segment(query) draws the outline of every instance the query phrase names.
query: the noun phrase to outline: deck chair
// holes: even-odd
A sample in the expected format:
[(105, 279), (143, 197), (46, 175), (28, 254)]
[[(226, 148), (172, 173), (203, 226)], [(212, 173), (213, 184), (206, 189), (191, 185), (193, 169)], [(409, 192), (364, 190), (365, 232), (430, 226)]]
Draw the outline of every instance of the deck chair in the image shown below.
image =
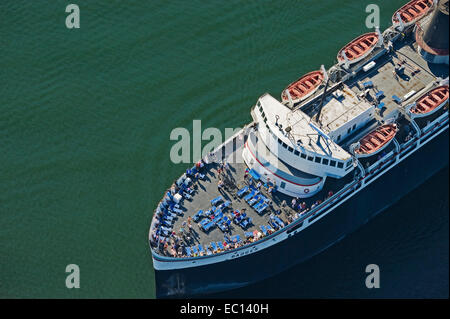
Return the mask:
[(201, 244), (198, 244), (198, 248), (199, 252), (200, 253), (204, 254), (205, 252)]
[(254, 206), (252, 205), (255, 204), (260, 198), (259, 194), (258, 196), (257, 194), (256, 196), (252, 198), (252, 199), (248, 201), (248, 203), (250, 206)]
[(249, 188), (250, 187), (246, 186), (242, 188), (237, 192), (237, 196), (241, 198), (249, 189)]
[(215, 242), (211, 242), (210, 245), (213, 250), (213, 251), (215, 254), (218, 250), (218, 248)]
[(215, 224), (214, 222), (211, 222), (207, 223), (207, 224), (203, 226), (203, 230), (206, 232), (213, 228)]
[(402, 103), (402, 99), (400, 98), (396, 95), (392, 95), (392, 99), (397, 103), (400, 104)]
[(268, 235), (267, 231), (264, 225), (261, 225), (260, 228), (263, 234), (266, 236)]
[(268, 204), (264, 204), (257, 209), (258, 214), (262, 214), (264, 211), (269, 205)]
[(213, 199), (212, 201), (211, 199), (211, 204), (212, 206), (216, 206), (219, 202), (223, 201), (223, 200), (222, 196), (218, 196), (218, 197)]
[(196, 246), (192, 246), (191, 248), (194, 254), (197, 255), (198, 255), (198, 251)]
[(192, 256), (192, 252), (190, 248), (189, 247), (185, 247), (185, 251), (188, 257), (191, 257)]
[(248, 201), (257, 194), (256, 192), (258, 191), (254, 190), (253, 190), (248, 194), (244, 197), (245, 202), (246, 201)]
[(193, 217), (193, 219), (196, 223), (203, 215), (203, 210), (199, 210)]

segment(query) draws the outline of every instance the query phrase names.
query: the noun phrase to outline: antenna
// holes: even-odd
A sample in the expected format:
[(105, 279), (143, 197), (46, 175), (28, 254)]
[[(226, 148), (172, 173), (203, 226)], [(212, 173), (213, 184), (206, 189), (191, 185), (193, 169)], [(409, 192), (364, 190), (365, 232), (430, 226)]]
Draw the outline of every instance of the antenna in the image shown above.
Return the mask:
[(405, 27), (403, 21), (399, 12), (397, 12), (396, 16), (399, 22), (399, 31), (401, 32), (403, 31)]
[(383, 44), (383, 36), (378, 26), (377, 27), (376, 25), (375, 30), (378, 35), (378, 41), (377, 46), (382, 46)]
[[(326, 93), (328, 87), (329, 81), (329, 77), (323, 65), (322, 66), (324, 74), (324, 81), (326, 78), (326, 81), (324, 89), (320, 103), (318, 107), (318, 111), (316, 115), (316, 120), (319, 125), (321, 125), (320, 118), (320, 116)], [(345, 55), (344, 51), (343, 54)]]
[(292, 108), (294, 104), (292, 98), (290, 94), (289, 89), (287, 89), (286, 88), (285, 93), (288, 98), (289, 104), (291, 107)]

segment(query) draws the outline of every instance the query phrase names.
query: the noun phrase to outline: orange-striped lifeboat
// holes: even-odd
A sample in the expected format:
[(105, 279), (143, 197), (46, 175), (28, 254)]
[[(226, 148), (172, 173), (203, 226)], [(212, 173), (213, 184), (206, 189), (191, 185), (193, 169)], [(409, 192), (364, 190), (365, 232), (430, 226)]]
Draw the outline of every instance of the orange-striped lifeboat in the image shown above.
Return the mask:
[(289, 90), (289, 93), (293, 102), (296, 103), (300, 101), (305, 99), (313, 94), (319, 87), (324, 79), (324, 73), (321, 70), (317, 71), (313, 71), (303, 76), (296, 81), (288, 85), (288, 87), (282, 92), (281, 97), (282, 101), (290, 101), (286, 93), (286, 90)]
[(355, 149), (355, 157), (367, 157), (376, 154), (385, 148), (392, 140), (396, 134), (398, 130), (397, 126), (394, 122), (390, 124), (386, 124), (376, 128), (376, 129), (365, 136), (359, 141), (359, 147)]
[(414, 0), (409, 2), (403, 6), (394, 13), (392, 17), (392, 24), (398, 24), (399, 22), (397, 15), (398, 12), (405, 27), (413, 24), (421, 18), (429, 11), (433, 4), (433, 0)]
[(379, 39), (379, 35), (375, 32), (370, 32), (372, 33), (367, 33), (360, 36), (349, 43), (338, 52), (337, 58), (339, 62), (344, 62), (345, 60), (343, 56), (342, 57), (342, 52), (344, 52), (349, 62), (352, 63), (358, 62), (370, 54), (375, 47)]
[(431, 90), (423, 95), (417, 100), (415, 105), (409, 111), (416, 117), (422, 117), (427, 116), (432, 114), (441, 108), (448, 101), (449, 97), (449, 85), (443, 85)]

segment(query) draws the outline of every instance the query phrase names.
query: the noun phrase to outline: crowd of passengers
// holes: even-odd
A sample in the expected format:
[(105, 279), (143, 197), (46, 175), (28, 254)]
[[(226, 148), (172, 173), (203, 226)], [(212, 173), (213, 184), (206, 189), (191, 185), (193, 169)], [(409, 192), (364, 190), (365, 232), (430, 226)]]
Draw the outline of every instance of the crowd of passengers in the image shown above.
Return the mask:
[[(177, 218), (177, 212), (182, 213), (179, 205), (174, 203), (172, 199), (175, 194), (180, 194), (185, 198), (189, 198), (189, 187), (182, 183), (180, 186), (175, 182), (168, 191), (165, 204), (163, 199), (156, 212), (150, 239), (151, 246), (157, 249), (162, 255), (174, 257), (188, 257), (186, 252), (192, 245), (196, 236), (196, 232), (193, 228), (194, 223), (190, 215), (182, 224), (178, 232), (163, 226), (164, 224), (163, 215), (170, 213), (173, 218)], [(250, 232), (246, 232), (246, 238), (242, 239), (225, 235), (223, 241), (206, 245), (205, 246), (199, 245), (199, 249), (195, 249), (190, 256), (205, 256), (230, 250), (255, 242), (265, 237), (270, 235), (278, 229), (270, 226), (266, 228), (264, 233), (258, 230)], [(312, 209), (321, 204), (323, 200), (317, 200), (309, 206), (298, 198), (292, 198), (290, 206), (294, 212), (284, 210), (286, 218), (278, 228), (282, 228), (303, 216)], [(264, 190), (270, 195), (276, 192), (276, 184), (268, 179), (264, 185), (259, 181), (254, 181), (249, 174), (249, 169), (247, 168), (244, 173), (244, 179), (247, 184), (251, 184), (260, 190)], [(187, 170), (186, 176), (192, 178), (194, 186), (199, 179), (204, 179), (204, 171), (207, 165), (202, 159), (191, 170)], [(226, 176), (231, 174), (230, 168), (228, 163), (221, 163), (218, 168), (219, 180), (223, 181)], [(281, 214), (281, 209), (276, 210), (270, 205), (272, 211), (269, 216), (269, 221), (276, 216)], [(229, 218), (233, 219), (241, 213), (237, 210), (232, 210), (229, 214)], [(333, 195), (333, 191), (329, 191), (326, 196), (325, 200)], [(279, 206), (284, 207), (288, 205), (284, 199)]]

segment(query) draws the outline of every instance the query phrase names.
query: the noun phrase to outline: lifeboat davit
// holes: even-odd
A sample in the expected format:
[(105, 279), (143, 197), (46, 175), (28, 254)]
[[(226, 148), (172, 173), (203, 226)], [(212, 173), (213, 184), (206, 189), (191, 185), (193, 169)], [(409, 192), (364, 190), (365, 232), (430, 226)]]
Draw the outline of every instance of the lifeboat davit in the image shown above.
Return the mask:
[(410, 113), (414, 114), (414, 117), (422, 117), (427, 116), (432, 114), (438, 110), (448, 101), (449, 97), (449, 85), (444, 85), (436, 88), (428, 92), (423, 95), (416, 101), (416, 105), (410, 109)]
[(349, 63), (354, 63), (359, 61), (363, 59), (371, 53), (377, 44), (379, 39), (379, 35), (375, 32), (370, 32), (372, 33), (367, 33), (360, 36), (349, 43), (338, 52), (337, 58), (340, 63), (346, 61), (342, 55), (344, 51)]
[(355, 149), (355, 153), (356, 157), (367, 157), (376, 154), (385, 148), (392, 140), (396, 134), (398, 130), (397, 126), (394, 122), (390, 124), (386, 124), (376, 128), (376, 129), (365, 136), (359, 141), (359, 147)]
[(320, 70), (318, 71), (313, 71), (303, 76), (296, 81), (288, 85), (288, 87), (283, 91), (281, 95), (282, 101), (290, 101), (286, 93), (286, 90), (289, 90), (289, 93), (294, 104), (300, 101), (305, 99), (313, 94), (317, 90), (324, 79), (324, 73)]
[(399, 24), (399, 19), (398, 21), (397, 13), (399, 13), (402, 20), (404, 26), (406, 27), (413, 24), (425, 15), (429, 11), (433, 4), (433, 0), (414, 0), (409, 2), (396, 11), (392, 17), (393, 24)]

